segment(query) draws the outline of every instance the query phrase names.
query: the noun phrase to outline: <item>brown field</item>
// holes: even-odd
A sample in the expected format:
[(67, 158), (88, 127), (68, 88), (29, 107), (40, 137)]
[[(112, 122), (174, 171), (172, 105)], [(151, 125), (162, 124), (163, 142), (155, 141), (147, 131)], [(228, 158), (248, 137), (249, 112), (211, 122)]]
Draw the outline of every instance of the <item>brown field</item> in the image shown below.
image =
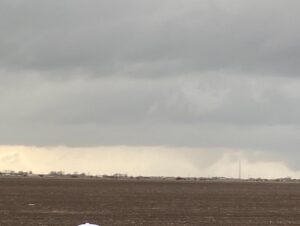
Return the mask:
[(154, 181), (82, 179), (10, 178), (0, 178), (0, 226), (39, 225), (69, 225), (76, 226), (81, 223), (89, 222), (98, 224), (102, 226), (109, 225), (300, 225), (300, 183), (281, 183), (227, 182), (203, 182), (181, 181)]

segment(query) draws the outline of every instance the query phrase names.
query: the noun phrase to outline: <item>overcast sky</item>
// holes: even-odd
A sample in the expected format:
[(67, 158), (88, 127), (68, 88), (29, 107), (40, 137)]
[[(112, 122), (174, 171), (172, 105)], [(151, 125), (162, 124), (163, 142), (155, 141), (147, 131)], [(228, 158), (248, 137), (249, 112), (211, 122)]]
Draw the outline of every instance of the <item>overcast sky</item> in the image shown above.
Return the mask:
[[(221, 149), (223, 154), (235, 150), (253, 160), (266, 162), (281, 161), (283, 165), (293, 170), (300, 170), (298, 164), (300, 141), (300, 4), (298, 0), (150, 0), (91, 0), (87, 1), (71, 0), (50, 1), (30, 0), (0, 0), (0, 145), (8, 147), (14, 146), (37, 147), (68, 147), (88, 149), (121, 146), (128, 150), (138, 147), (149, 148), (149, 153), (155, 147), (192, 150), (214, 155)], [(253, 153), (260, 153), (259, 157), (253, 157)]]

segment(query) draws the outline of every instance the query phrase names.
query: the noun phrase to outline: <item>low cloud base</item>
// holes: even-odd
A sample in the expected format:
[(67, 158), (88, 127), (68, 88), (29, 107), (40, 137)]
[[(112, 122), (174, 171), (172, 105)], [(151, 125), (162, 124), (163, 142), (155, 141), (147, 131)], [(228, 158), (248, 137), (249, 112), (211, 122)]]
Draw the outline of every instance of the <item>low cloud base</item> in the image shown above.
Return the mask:
[(209, 177), (220, 176), (238, 178), (239, 161), (241, 161), (242, 178), (276, 178), (285, 177), (300, 178), (300, 171), (290, 169), (285, 162), (277, 159), (270, 159), (261, 151), (219, 149), (207, 148), (209, 149), (177, 147), (151, 146), (108, 146), (75, 148), (73, 147), (44, 147), (22, 146), (0, 146), (0, 170), (29, 171), (36, 173), (47, 173), (51, 171), (63, 171), (67, 173), (80, 172), (95, 174), (107, 174), (122, 173), (134, 176), (178, 176), (201, 177)]

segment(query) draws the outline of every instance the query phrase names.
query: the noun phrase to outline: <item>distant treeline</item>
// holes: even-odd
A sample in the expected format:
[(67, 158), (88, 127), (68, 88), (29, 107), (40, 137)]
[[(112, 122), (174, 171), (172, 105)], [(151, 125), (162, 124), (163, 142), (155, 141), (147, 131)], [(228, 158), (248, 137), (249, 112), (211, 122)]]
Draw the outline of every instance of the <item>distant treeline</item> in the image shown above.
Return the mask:
[(110, 175), (92, 175), (84, 173), (80, 173), (76, 172), (72, 173), (66, 173), (63, 171), (51, 171), (45, 174), (36, 174), (31, 171), (21, 171), (5, 170), (0, 172), (0, 176), (7, 177), (52, 177), (75, 178), (91, 178), (112, 179), (143, 180), (173, 180), (180, 181), (184, 180), (189, 181), (229, 181), (262, 182), (266, 182), (270, 181), (277, 182), (300, 182), (300, 179), (294, 179), (289, 177), (273, 179), (255, 178), (239, 179), (235, 178), (217, 177), (173, 177), (151, 176), (129, 176), (125, 174), (118, 173)]

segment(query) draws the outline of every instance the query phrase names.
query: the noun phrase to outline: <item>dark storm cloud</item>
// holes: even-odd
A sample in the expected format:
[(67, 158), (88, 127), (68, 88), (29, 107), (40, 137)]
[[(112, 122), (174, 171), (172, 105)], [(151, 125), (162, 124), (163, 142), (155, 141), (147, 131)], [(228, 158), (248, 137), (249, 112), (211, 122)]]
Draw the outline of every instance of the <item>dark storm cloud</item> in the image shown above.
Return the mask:
[(275, 0), (253, 1), (211, 1), (181, 1), (177, 0), (161, 1), (31, 1), (0, 1), (0, 143), (12, 145), (59, 145), (82, 146), (113, 145), (156, 145), (256, 149), (267, 150), (271, 153), (288, 151), (292, 157), (286, 157), (290, 162), (294, 161), (299, 144), (300, 84), (299, 72), (300, 38), (299, 1), (279, 1)]
[(299, 71), (299, 21), (298, 11), (300, 3), (294, 0), (288, 1), (181, 1), (174, 1), (33, 1), (0, 1), (0, 26), (1, 30), (0, 47), (0, 64), (2, 68), (9, 70), (27, 70), (40, 71), (44, 73), (52, 72), (69, 76), (75, 73), (93, 74), (97, 76), (118, 75), (150, 76), (155, 77), (181, 75), (217, 70), (254, 72), (268, 74), (298, 75)]

